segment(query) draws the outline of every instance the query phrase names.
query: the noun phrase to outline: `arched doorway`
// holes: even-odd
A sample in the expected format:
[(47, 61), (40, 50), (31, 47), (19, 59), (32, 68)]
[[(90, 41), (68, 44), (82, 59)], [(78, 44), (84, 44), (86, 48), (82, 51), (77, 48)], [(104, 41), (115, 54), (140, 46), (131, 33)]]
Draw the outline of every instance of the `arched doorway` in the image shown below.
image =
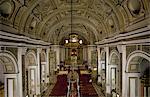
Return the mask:
[(120, 94), (120, 92), (119, 88), (120, 84), (119, 85), (120, 82), (119, 77), (120, 73), (119, 75), (120, 71), (119, 70), (120, 61), (120, 57), (119, 53), (115, 50), (113, 50), (110, 55), (109, 70), (109, 77), (110, 81), (109, 79), (110, 83), (110, 86), (112, 97), (115, 97)]
[(140, 74), (141, 88), (141, 97), (149, 97), (150, 95), (150, 61), (146, 60), (147, 59), (142, 59), (142, 60), (139, 67), (140, 69)]
[(137, 52), (133, 52), (132, 55), (131, 53), (128, 59), (127, 66), (126, 71), (127, 69), (128, 75), (127, 77), (128, 81), (127, 79), (128, 85), (128, 92), (127, 90), (128, 97), (149, 97), (150, 95), (150, 81), (149, 83), (150, 79), (150, 72), (149, 74), (150, 66), (150, 55), (144, 52), (140, 51), (135, 51)]
[(25, 73), (26, 79), (26, 86), (25, 84), (26, 88), (26, 97), (27, 95), (32, 97), (32, 96), (36, 95), (36, 88), (37, 84), (36, 86), (37, 82), (37, 72), (36, 57), (35, 52), (31, 50), (30, 52), (29, 50), (25, 57), (25, 61), (26, 75)]
[(0, 79), (1, 85), (0, 84), (1, 89), (2, 90), (0, 90), (2, 94), (0, 94), (1, 97), (17, 97), (17, 92), (18, 88), (17, 81), (17, 77), (18, 69), (15, 56), (10, 52), (6, 51), (2, 51), (4, 52), (0, 52), (0, 70), (1, 68), (0, 73), (0, 77), (1, 75)]
[(4, 97), (4, 82), (5, 78), (4, 73), (4, 69), (2, 60), (0, 60), (0, 97)]

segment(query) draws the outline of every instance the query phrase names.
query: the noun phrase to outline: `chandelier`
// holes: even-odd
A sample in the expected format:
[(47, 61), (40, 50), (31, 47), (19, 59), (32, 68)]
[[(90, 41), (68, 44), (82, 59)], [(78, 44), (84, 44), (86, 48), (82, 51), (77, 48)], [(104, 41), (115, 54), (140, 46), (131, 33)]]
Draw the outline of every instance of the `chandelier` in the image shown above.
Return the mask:
[(79, 35), (73, 34), (69, 36), (69, 39), (66, 39), (65, 42), (66, 44), (71, 43), (77, 43), (82, 44), (83, 43), (82, 39), (79, 39), (78, 36)]
[(81, 38), (80, 40), (77, 34), (73, 34), (73, 29), (72, 31), (73, 27), (73, 0), (70, 0), (71, 6), (70, 16), (70, 20), (71, 34), (69, 35), (69, 39), (65, 39), (65, 44), (70, 44), (71, 47), (71, 44), (79, 44), (79, 45), (83, 43), (83, 40)]

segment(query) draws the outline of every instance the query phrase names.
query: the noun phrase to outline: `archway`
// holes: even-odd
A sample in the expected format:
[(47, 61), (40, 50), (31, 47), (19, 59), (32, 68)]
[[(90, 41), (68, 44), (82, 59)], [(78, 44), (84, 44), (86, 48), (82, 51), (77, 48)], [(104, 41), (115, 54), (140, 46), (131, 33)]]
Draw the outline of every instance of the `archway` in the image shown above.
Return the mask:
[(3, 93), (0, 95), (2, 97), (17, 97), (17, 91), (18, 87), (17, 82), (17, 77), (18, 69), (15, 56), (10, 52), (6, 51), (2, 51), (4, 52), (0, 52), (0, 70), (1, 68), (0, 73), (0, 80), (1, 84), (0, 87), (2, 87), (0, 91)]
[(120, 83), (119, 77), (120, 73), (119, 75), (120, 72), (119, 70), (120, 60), (119, 53), (115, 50), (113, 50), (110, 55), (109, 68), (109, 80), (110, 86), (112, 97), (115, 97), (120, 94), (120, 87), (119, 89)]
[(5, 81), (4, 77), (5, 78), (4, 74), (4, 70), (3, 63), (0, 59), (0, 97), (4, 97), (4, 79)]
[(36, 84), (37, 80), (37, 74), (36, 76), (37, 72), (36, 59), (36, 57), (35, 52), (31, 50), (29, 51), (28, 51), (25, 57), (25, 61), (26, 75), (25, 73), (26, 80), (26, 84), (25, 82), (26, 86), (25, 84), (26, 90), (26, 96), (29, 95), (27, 96), (32, 96), (36, 95), (36, 88), (37, 84), (36, 86), (37, 82)]
[(150, 72), (149, 74), (150, 66), (150, 55), (144, 52), (140, 51), (136, 51), (136, 52), (131, 53), (128, 58), (127, 66), (126, 70), (128, 73), (127, 80), (128, 88), (128, 92), (127, 90), (128, 97), (149, 97), (150, 95), (149, 90), (150, 92), (150, 81), (149, 83), (150, 77)]
[(150, 61), (149, 61), (145, 59), (143, 59), (140, 64), (139, 68), (140, 70), (140, 74), (141, 88), (140, 87), (141, 91), (141, 97), (149, 97), (150, 95)]

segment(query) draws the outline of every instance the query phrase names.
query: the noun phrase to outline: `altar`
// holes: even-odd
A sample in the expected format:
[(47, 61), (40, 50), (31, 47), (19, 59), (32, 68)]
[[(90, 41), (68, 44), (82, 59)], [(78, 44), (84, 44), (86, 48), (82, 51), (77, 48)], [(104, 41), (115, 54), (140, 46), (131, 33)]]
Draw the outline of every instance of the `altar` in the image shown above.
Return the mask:
[(68, 73), (68, 71), (59, 71), (57, 75), (67, 75)]

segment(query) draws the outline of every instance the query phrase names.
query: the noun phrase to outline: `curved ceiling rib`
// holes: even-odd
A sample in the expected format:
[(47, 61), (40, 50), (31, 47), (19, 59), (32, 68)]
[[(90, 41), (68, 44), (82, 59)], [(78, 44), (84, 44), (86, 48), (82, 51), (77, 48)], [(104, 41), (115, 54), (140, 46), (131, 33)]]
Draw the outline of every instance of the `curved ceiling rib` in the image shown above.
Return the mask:
[[(97, 37), (98, 33), (97, 35), (98, 32), (94, 24), (86, 19), (81, 17), (74, 17), (74, 21), (73, 19), (74, 23), (72, 24), (81, 24), (87, 26), (91, 29), (92, 29), (93, 33), (93, 35), (95, 35), (97, 40), (99, 39)], [(69, 18), (68, 20), (69, 17), (64, 18), (66, 19), (63, 18), (59, 23), (58, 21), (55, 25), (54, 23), (52, 27), (51, 26), (48, 33), (46, 34), (50, 34), (46, 36), (50, 36), (51, 36), (55, 31), (58, 27), (60, 27), (64, 25), (65, 26), (66, 25), (70, 25), (69, 21), (70, 22)], [(82, 31), (82, 33), (83, 33), (83, 32)], [(47, 38), (48, 38), (49, 37), (47, 37)]]
[[(58, 11), (56, 11), (54, 13), (52, 13), (46, 17), (44, 19), (39, 25), (38, 27), (37, 33), (41, 33), (42, 31), (43, 26), (45, 26), (45, 25), (48, 21), (51, 21), (52, 19), (55, 19), (57, 15), (60, 15), (62, 12), (65, 12), (68, 11), (68, 9), (63, 9)], [(102, 22), (102, 19), (98, 19), (98, 15), (97, 18), (96, 18), (96, 15), (94, 15), (93, 13), (90, 12), (86, 12), (89, 13), (94, 16), (90, 16), (90, 17), (93, 17), (93, 20), (96, 19), (95, 21), (93, 21), (94, 22), (94, 24), (99, 24), (100, 25), (100, 22)], [(87, 21), (91, 21), (86, 16), (81, 16), (88, 20)], [(61, 17), (61, 18), (67, 17), (68, 20), (70, 20), (70, 17), (67, 17), (67, 16)], [(58, 22), (59, 22), (59, 19)], [(96, 21), (96, 20), (98, 20)], [(78, 9), (79, 10), (79, 9)]]
[[(30, 5), (26, 6), (25, 10), (26, 8), (26, 10), (22, 12), (21, 18), (19, 19), (21, 19), (19, 25), (20, 25), (19, 28), (20, 31), (24, 31), (23, 30), (25, 26), (26, 21), (28, 17), (32, 12), (34, 8), (38, 5), (40, 1), (43, 1), (41, 0), (33, 0), (31, 4), (30, 2)], [(27, 1), (28, 1), (29, 0), (27, 0)]]
[[(86, 27), (84, 28), (83, 26), (83, 29), (88, 28), (89, 30), (90, 28), (90, 32), (88, 30), (84, 32), (81, 31), (83, 30), (76, 30), (78, 29), (82, 29), (82, 28), (77, 27), (77, 28), (73, 30), (80, 32), (78, 33), (91, 33), (94, 35), (95, 41), (100, 41), (104, 35), (106, 38), (112, 30), (109, 30), (107, 21), (109, 18), (110, 17), (114, 17), (110, 19), (115, 19), (117, 26), (116, 24), (116, 28), (119, 29), (120, 26), (124, 25), (124, 22), (122, 21), (125, 21), (119, 9), (117, 9), (116, 4), (111, 0), (105, 0), (107, 1), (101, 0), (77, 0), (75, 1), (72, 2), (74, 3), (72, 13), (73, 11), (73, 18), (76, 24), (82, 25)], [(70, 18), (70, 10), (71, 12), (70, 5), (70, 0), (35, 0), (31, 2), (30, 0), (29, 4), (25, 7), (27, 7), (23, 14), (22, 13), (22, 18), (19, 24), (20, 24), (20, 31), (24, 31), (22, 30), (29, 27), (29, 25), (25, 25), (28, 18), (31, 13), (37, 17), (38, 14), (40, 16), (39, 21), (36, 27), (35, 28), (36, 37), (42, 37), (39, 39), (43, 39), (43, 36), (45, 39), (43, 40), (48, 41), (52, 41), (51, 38), (52, 37), (59, 38), (63, 38), (56, 35), (55, 36), (55, 31), (60, 29), (61, 26), (66, 26), (66, 28), (69, 24)], [(62, 35), (61, 33), (68, 33), (70, 32), (69, 29), (66, 30), (58, 32)], [(56, 40), (60, 40), (62, 39), (58, 39)]]
[[(123, 14), (121, 14), (120, 10), (116, 7), (121, 5), (121, 3), (120, 5), (118, 1), (118, 4), (115, 5), (111, 0), (105, 0), (105, 1), (112, 9), (116, 16), (116, 17), (119, 22), (120, 23), (116, 26), (121, 26), (121, 27), (125, 25), (125, 22)], [(121, 2), (122, 0), (119, 1)]]

